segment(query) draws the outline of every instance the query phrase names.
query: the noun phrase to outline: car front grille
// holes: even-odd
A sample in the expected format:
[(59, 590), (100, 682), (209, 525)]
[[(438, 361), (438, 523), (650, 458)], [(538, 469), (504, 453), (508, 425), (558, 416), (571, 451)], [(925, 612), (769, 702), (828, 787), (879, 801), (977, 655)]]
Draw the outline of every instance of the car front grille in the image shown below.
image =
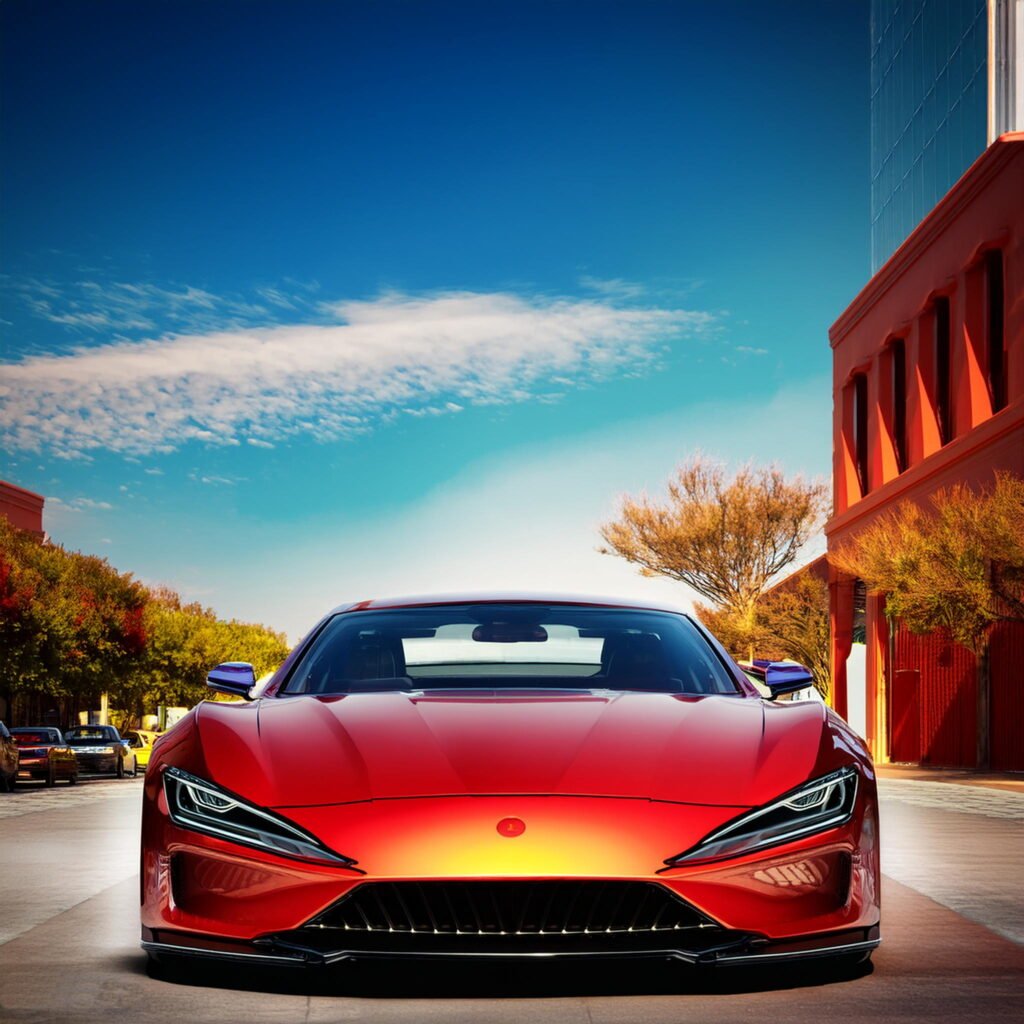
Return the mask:
[(573, 880), (566, 881), (378, 882), (361, 884), (305, 927), (337, 930), (353, 933), (393, 933), (463, 936), (577, 936), (628, 933), (670, 933), (715, 926), (712, 922), (661, 885), (646, 882)]

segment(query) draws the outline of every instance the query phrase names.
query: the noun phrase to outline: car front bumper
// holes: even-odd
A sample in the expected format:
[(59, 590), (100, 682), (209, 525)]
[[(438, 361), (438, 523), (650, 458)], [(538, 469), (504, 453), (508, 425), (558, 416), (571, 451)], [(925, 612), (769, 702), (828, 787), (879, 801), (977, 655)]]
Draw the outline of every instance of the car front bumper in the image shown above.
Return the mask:
[[(665, 867), (664, 854), (686, 846), (688, 829), (696, 840), (736, 811), (615, 798), (527, 797), (447, 797), (280, 810), (335, 849), (361, 857), (356, 867), (293, 860), (180, 828), (169, 819), (160, 779), (148, 776), (143, 825), (142, 896), (143, 948), (155, 956), (184, 956), (287, 965), (322, 965), (369, 958), (507, 958), (656, 957), (696, 964), (739, 965), (868, 952), (879, 944), (877, 809), (873, 786), (861, 786), (854, 815), (846, 825), (778, 847), (712, 863)], [(546, 880), (641, 884), (656, 887), (692, 909), (703, 924), (674, 933), (623, 930), (570, 937), (461, 932), (444, 925), (412, 935), (405, 925), (372, 931), (321, 927), (322, 916), (364, 885), (472, 884), (496, 880), (529, 883)], [(494, 825), (512, 811), (529, 824), (521, 838), (499, 836)]]
[(83, 772), (103, 773), (116, 772), (119, 759), (115, 753), (110, 755), (87, 753), (75, 753), (78, 769)]
[(392, 939), (373, 948), (364, 943), (321, 945), (306, 944), (290, 935), (264, 937), (248, 943), (212, 939), (208, 936), (143, 928), (140, 947), (159, 960), (166, 957), (229, 961), (241, 964), (292, 967), (328, 967), (347, 962), (375, 960), (465, 961), (522, 960), (671, 960), (698, 967), (752, 966), (793, 961), (868, 954), (881, 944), (880, 929), (875, 927), (799, 937), (782, 942), (770, 942), (757, 935), (733, 934), (701, 949), (665, 941), (604, 941), (588, 949), (498, 949), (480, 945), (434, 944), (434, 948), (404, 948)]

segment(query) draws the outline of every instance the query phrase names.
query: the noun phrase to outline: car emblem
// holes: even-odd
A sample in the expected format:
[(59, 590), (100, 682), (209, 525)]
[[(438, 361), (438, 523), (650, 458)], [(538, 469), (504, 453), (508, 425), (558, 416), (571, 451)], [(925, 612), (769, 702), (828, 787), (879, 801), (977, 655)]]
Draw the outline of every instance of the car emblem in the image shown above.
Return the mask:
[(523, 834), (526, 828), (525, 824), (521, 819), (513, 817), (500, 819), (496, 827), (499, 834), (505, 837), (517, 837)]

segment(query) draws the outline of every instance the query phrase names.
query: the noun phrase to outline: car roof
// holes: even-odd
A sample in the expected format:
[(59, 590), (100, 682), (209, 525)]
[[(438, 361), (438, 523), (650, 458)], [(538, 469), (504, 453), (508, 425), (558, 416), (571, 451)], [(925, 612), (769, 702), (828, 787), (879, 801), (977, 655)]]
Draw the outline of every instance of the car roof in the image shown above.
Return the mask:
[(632, 599), (572, 594), (554, 594), (509, 591), (505, 592), (472, 592), (368, 599), (340, 605), (333, 609), (333, 613), (383, 609), (397, 609), (448, 605), (483, 604), (510, 604), (567, 605), (659, 611), (677, 614), (686, 614), (681, 608), (659, 602)]

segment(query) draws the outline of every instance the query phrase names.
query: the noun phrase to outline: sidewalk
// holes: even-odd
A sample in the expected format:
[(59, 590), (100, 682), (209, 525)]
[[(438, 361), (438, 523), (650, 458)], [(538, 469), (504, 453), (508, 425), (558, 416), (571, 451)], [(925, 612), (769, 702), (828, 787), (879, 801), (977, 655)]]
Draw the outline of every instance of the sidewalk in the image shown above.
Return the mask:
[(996, 772), (980, 772), (964, 769), (934, 768), (909, 765), (879, 764), (875, 766), (879, 779), (927, 782), (993, 789), (1024, 794), (1024, 773)]

